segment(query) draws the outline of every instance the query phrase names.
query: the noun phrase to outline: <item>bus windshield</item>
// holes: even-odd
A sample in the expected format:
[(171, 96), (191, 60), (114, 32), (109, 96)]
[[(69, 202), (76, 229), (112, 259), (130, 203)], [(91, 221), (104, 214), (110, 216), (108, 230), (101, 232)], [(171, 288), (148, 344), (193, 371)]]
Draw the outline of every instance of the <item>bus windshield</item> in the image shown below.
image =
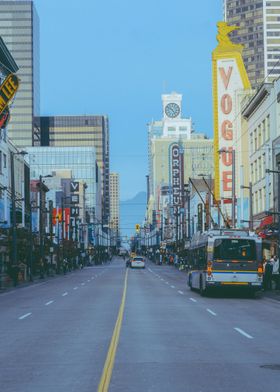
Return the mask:
[(230, 239), (216, 239), (214, 242), (214, 260), (230, 260), (251, 261), (256, 260), (256, 244), (254, 240), (240, 239)]

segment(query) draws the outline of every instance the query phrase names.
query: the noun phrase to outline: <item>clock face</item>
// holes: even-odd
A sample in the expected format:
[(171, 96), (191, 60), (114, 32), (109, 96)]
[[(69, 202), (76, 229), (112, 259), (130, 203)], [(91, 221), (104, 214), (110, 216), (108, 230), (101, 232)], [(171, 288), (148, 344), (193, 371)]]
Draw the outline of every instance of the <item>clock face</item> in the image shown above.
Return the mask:
[(173, 118), (177, 117), (180, 113), (180, 108), (178, 104), (174, 103), (170, 103), (166, 105), (165, 109), (165, 113), (169, 118)]

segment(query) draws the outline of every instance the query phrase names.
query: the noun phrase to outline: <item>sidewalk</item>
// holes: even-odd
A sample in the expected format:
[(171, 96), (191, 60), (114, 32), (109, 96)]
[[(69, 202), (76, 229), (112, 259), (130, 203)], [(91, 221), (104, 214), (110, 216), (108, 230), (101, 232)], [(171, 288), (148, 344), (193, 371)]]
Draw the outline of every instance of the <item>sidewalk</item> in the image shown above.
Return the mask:
[(44, 278), (40, 278), (40, 276), (35, 276), (32, 281), (28, 280), (21, 282), (19, 282), (15, 287), (12, 281), (6, 282), (4, 287), (0, 287), (0, 295), (7, 292), (26, 287), (33, 285), (35, 285), (41, 282), (45, 282), (49, 280), (63, 275), (61, 274), (56, 274), (52, 276), (45, 276)]
[(280, 290), (271, 290), (267, 291), (263, 291), (261, 295), (264, 297), (273, 299), (279, 301), (280, 301)]

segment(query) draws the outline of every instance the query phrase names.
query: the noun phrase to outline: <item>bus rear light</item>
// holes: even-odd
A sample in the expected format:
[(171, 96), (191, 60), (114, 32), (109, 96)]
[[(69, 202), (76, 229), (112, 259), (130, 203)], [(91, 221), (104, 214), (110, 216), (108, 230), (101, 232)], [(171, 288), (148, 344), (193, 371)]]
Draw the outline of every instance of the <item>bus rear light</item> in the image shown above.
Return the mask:
[(207, 263), (207, 275), (210, 276), (212, 275), (212, 262), (210, 261), (208, 262)]
[(263, 275), (263, 265), (260, 263), (259, 262), (258, 269), (258, 275), (261, 276)]

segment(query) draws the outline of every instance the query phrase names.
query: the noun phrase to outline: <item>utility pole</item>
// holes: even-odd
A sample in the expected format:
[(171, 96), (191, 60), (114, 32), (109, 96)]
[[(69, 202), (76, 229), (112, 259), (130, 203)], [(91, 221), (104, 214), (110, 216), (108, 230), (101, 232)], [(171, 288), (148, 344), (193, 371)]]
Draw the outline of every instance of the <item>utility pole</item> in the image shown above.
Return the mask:
[(32, 273), (33, 265), (33, 241), (32, 224), (32, 201), (30, 204), (30, 213), (29, 230), (29, 240), (30, 244), (29, 251), (29, 279), (32, 283), (33, 279)]
[[(278, 211), (275, 213), (274, 214), (277, 215), (278, 223), (278, 244), (277, 248), (278, 254), (278, 259), (280, 256), (280, 162), (277, 162), (278, 170), (274, 170), (266, 169), (266, 173), (273, 173), (278, 175), (278, 188), (277, 192), (278, 194), (278, 198), (277, 207)], [(273, 214), (269, 211), (266, 212), (269, 214)]]
[(280, 165), (278, 162), (278, 250), (278, 259), (280, 256)]
[(14, 154), (11, 150), (10, 152), (11, 168), (11, 187), (12, 217), (12, 265), (14, 268), (17, 264), (17, 241), (16, 222), (16, 211), (15, 190), (15, 186), (14, 165)]
[(43, 201), (42, 182), (42, 175), (40, 175), (39, 178), (39, 232), (40, 250), (40, 262), (42, 265), (43, 261)]
[(51, 273), (54, 273), (52, 272), (53, 266), (53, 250), (54, 252), (53, 243), (53, 201), (51, 200), (49, 200), (49, 229), (50, 241), (51, 247), (50, 251), (51, 255)]
[(231, 152), (232, 154), (232, 227), (235, 228), (236, 226), (236, 221), (235, 217), (236, 209), (236, 194), (235, 187), (236, 183), (235, 178), (235, 174), (236, 170), (235, 165), (235, 151), (233, 148)]
[(253, 203), (252, 186), (252, 182), (249, 182), (249, 186), (247, 186), (241, 185), (241, 189), (248, 189), (249, 191), (249, 230), (252, 231), (253, 231), (253, 212)]
[(15, 181), (15, 176), (14, 159), (15, 155), (22, 155), (22, 156), (27, 154), (28, 153), (24, 151), (16, 152), (10, 151), (11, 171), (11, 193), (12, 215), (12, 266), (16, 266), (17, 264), (17, 233), (16, 228), (17, 230), (16, 217), (16, 202)]

